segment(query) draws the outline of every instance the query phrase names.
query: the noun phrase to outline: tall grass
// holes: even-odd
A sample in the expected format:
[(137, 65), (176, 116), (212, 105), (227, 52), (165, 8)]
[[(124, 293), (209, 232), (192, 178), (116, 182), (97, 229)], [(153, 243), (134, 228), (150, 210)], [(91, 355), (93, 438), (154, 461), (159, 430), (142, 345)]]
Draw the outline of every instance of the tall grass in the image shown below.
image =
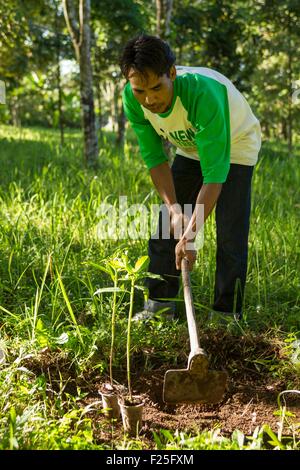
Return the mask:
[[(1, 431), (2, 447), (35, 447), (48, 445), (33, 438), (26, 443), (20, 440), (20, 420), (27, 413), (28, 427), (32, 416), (39, 417), (37, 422), (46, 423), (48, 418), (54, 430), (56, 418), (60, 428), (63, 412), (39, 398), (44, 394), (46, 385), (37, 382), (30, 372), (18, 371), (19, 366), (28, 354), (38, 354), (41, 348), (52, 347), (68, 352), (80, 372), (92, 364), (101, 371), (108, 369), (110, 339), (111, 297), (103, 295), (96, 297), (92, 294), (99, 288), (111, 285), (109, 278), (92, 267), (89, 262), (99, 263), (110, 255), (123, 243), (132, 261), (147, 253), (147, 240), (100, 240), (97, 234), (97, 208), (104, 200), (116, 206), (120, 195), (128, 195), (128, 204), (146, 202), (150, 204), (159, 202), (137, 150), (135, 141), (130, 137), (122, 154), (116, 150), (110, 136), (105, 137), (100, 152), (100, 166), (96, 173), (83, 167), (81, 135), (73, 131), (66, 134), (66, 146), (60, 149), (58, 132), (38, 129), (16, 129), (6, 126), (0, 126), (0, 256), (0, 287), (1, 337), (7, 348), (8, 363), (0, 375), (0, 395), (7, 393), (7, 401), (0, 400), (0, 422), (11, 431), (10, 436)], [(300, 330), (299, 279), (299, 209), (300, 168), (298, 163), (300, 148), (296, 148), (294, 155), (288, 155), (284, 144), (273, 142), (264, 145), (254, 175), (252, 205), (252, 221), (249, 246), (249, 268), (244, 310), (246, 319), (244, 328), (262, 332), (272, 330), (283, 340), (293, 334), (296, 339)], [(215, 253), (214, 217), (206, 224), (204, 248), (198, 253), (198, 260), (192, 276), (195, 302), (199, 319), (213, 300)], [(169, 334), (154, 333), (151, 342), (167, 358), (171, 358), (170, 350), (176, 350), (178, 339), (186, 327), (180, 323), (175, 325), (163, 326)], [(124, 304), (118, 313), (116, 363), (124, 364), (126, 313), (128, 299), (124, 299)], [(136, 336), (144, 347), (151, 339), (137, 330)], [(73, 446), (83, 446), (82, 434), (73, 442)], [(85, 431), (88, 436), (90, 424), (82, 418)], [(15, 384), (8, 393), (8, 376)], [(66, 407), (70, 412), (73, 406), (71, 398)], [(142, 304), (143, 299), (140, 293), (136, 307)], [(139, 349), (139, 343), (133, 340), (133, 349)], [(26, 399), (28, 393), (35, 397), (33, 401)], [(55, 439), (50, 446), (56, 447)]]

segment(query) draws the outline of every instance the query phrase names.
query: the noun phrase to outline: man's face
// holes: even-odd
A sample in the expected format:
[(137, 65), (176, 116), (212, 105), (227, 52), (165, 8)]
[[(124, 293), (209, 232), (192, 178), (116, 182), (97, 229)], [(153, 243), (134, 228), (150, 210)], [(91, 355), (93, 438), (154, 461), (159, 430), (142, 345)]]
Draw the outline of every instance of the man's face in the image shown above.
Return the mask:
[(150, 70), (147, 70), (147, 75), (145, 76), (133, 69), (130, 70), (128, 77), (130, 83), (135, 97), (139, 103), (153, 113), (163, 113), (169, 110), (172, 103), (173, 95), (173, 83), (176, 77), (176, 69), (172, 65), (169, 76), (165, 74), (162, 76), (158, 76)]

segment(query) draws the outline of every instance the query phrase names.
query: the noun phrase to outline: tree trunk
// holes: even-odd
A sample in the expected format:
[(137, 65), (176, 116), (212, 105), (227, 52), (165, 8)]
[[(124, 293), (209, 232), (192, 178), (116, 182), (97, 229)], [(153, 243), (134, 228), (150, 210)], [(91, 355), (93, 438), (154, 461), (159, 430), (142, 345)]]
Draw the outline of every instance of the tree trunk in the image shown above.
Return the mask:
[(99, 79), (97, 80), (96, 91), (98, 106), (98, 119), (99, 129), (100, 139), (102, 135), (102, 128), (103, 124), (102, 119), (102, 99), (101, 92), (100, 81)]
[(167, 38), (170, 34), (170, 28), (172, 15), (173, 5), (173, 0), (156, 0), (156, 26), (157, 36), (163, 38)]
[(97, 129), (101, 140), (103, 122), (102, 121), (102, 101), (101, 78), (101, 70), (98, 64), (99, 64), (100, 60), (100, 48), (95, 44), (94, 50), (93, 61), (94, 79), (95, 77), (96, 83), (95, 94), (97, 105), (98, 110), (96, 114), (97, 122)]
[(292, 54), (293, 54), (291, 42), (291, 17), (290, 10), (288, 10), (288, 67), (288, 97), (289, 95), (288, 104), (288, 152), (291, 157), (293, 150), (293, 127), (292, 104), (292, 99), (290, 96), (293, 84), (293, 76), (292, 78), (293, 73)]
[(56, 5), (55, 17), (55, 21), (56, 45), (56, 78), (58, 94), (58, 103), (57, 103), (59, 118), (60, 140), (61, 146), (65, 145), (64, 144), (64, 124), (63, 120), (62, 97), (61, 75), (60, 60), (60, 38), (58, 24), (58, 14), (57, 3)]
[(161, 37), (162, 31), (162, 24), (163, 6), (163, 0), (156, 0), (156, 26), (157, 36), (160, 37)]
[(82, 113), (82, 117), (84, 136), (84, 150), (85, 160), (87, 165), (93, 167), (97, 166), (98, 152), (98, 144), (96, 130), (93, 89), (93, 83), (91, 59), (91, 41), (90, 18), (90, 0), (79, 0), (79, 22), (76, 21), (76, 17), (74, 0), (63, 0), (64, 13), (67, 26), (71, 36), (77, 60), (79, 64), (80, 72), (80, 89)]
[(80, 49), (80, 83), (81, 99), (84, 134), (84, 151), (86, 162), (88, 166), (94, 166), (97, 164), (98, 152), (98, 145), (96, 131), (94, 106), (93, 87), (93, 81), (91, 61), (90, 25), (90, 0), (83, 0), (83, 15), (82, 19), (83, 23), (82, 34), (82, 41)]
[(124, 111), (122, 104), (119, 108), (118, 117), (118, 130), (116, 142), (118, 147), (123, 151), (124, 147), (125, 135), (125, 129), (126, 119)]
[(284, 118), (282, 118), (281, 123), (281, 131), (282, 137), (286, 140), (288, 140), (287, 122), (288, 121)]
[(266, 120), (266, 123), (265, 121), (262, 127), (264, 128), (264, 130), (265, 134), (267, 138), (270, 138), (270, 131), (269, 124)]
[(57, 69), (57, 78), (58, 98), (58, 108), (59, 118), (60, 138), (61, 146), (65, 145), (64, 144), (64, 120), (63, 116), (62, 97), (61, 74), (60, 63), (60, 56), (58, 56)]
[(170, 34), (170, 30), (172, 14), (173, 4), (173, 0), (166, 0), (166, 6), (165, 25), (165, 38), (168, 38)]
[(18, 97), (12, 97), (10, 101), (11, 116), (12, 124), (13, 126), (17, 127), (21, 127), (21, 123), (19, 113)]
[(108, 91), (110, 99), (110, 120), (111, 126), (110, 126), (113, 133), (115, 133), (117, 124), (116, 101), (115, 103), (115, 99), (116, 93), (115, 91), (116, 85), (114, 81), (110, 80), (107, 85), (108, 85)]

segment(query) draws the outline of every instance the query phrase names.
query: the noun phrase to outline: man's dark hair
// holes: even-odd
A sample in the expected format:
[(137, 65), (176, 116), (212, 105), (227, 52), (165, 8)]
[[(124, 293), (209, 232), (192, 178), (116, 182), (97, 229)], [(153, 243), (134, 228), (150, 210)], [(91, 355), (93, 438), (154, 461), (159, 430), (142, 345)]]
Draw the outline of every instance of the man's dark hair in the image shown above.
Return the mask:
[(141, 34), (129, 40), (125, 46), (120, 59), (120, 67), (123, 74), (127, 79), (130, 69), (132, 68), (144, 75), (147, 75), (147, 69), (149, 69), (158, 76), (161, 76), (165, 74), (169, 75), (171, 66), (174, 65), (176, 58), (170, 47), (166, 42), (155, 36)]

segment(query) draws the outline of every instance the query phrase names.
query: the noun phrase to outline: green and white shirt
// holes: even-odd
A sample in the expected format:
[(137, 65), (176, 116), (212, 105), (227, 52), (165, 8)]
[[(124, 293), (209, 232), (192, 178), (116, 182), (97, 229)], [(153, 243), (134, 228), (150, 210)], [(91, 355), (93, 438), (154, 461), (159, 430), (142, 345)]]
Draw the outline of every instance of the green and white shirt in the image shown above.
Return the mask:
[(126, 115), (137, 136), (142, 156), (149, 170), (150, 169), (168, 160), (163, 149), (161, 137), (165, 138), (177, 147), (176, 152), (184, 157), (200, 160), (201, 168), (205, 183), (222, 183), (226, 181), (231, 162), (251, 166), (256, 164), (261, 144), (261, 134), (259, 122), (253, 113), (247, 101), (230, 80), (218, 72), (208, 68), (176, 66), (177, 76), (174, 82), (174, 92), (171, 107), (167, 112), (160, 114), (155, 114), (140, 105), (134, 96), (129, 81), (125, 87), (123, 93), (123, 102)]

